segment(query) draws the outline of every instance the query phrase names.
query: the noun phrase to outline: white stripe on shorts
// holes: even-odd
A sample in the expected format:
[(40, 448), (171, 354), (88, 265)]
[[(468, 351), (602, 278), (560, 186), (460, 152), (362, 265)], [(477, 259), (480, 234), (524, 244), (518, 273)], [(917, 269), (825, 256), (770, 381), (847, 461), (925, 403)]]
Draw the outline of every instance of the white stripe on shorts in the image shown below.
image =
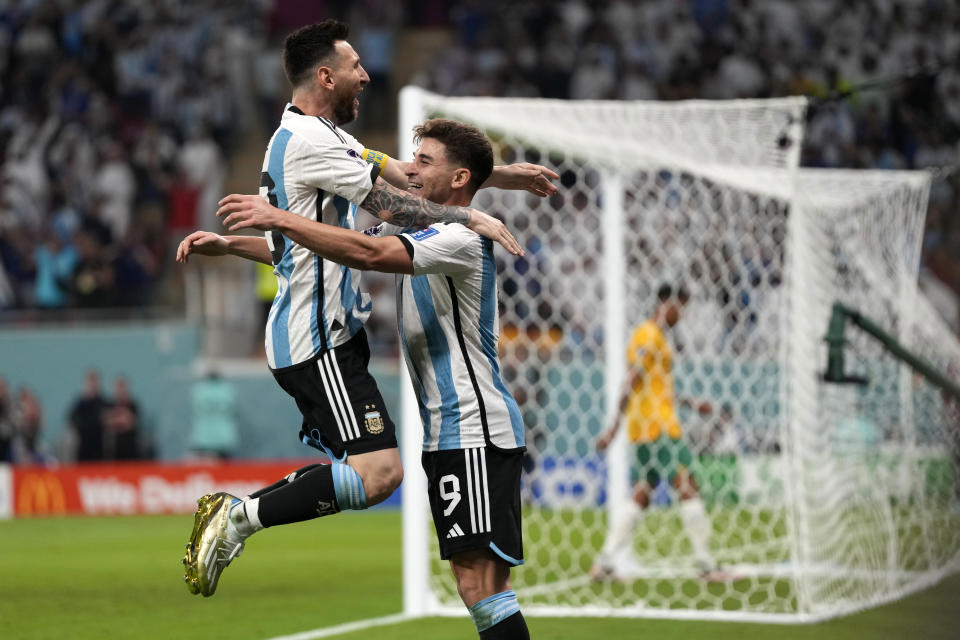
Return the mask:
[(347, 433), (343, 417), (343, 411), (340, 398), (336, 388), (332, 385), (326, 364), (327, 352), (321, 356), (317, 363), (324, 389), (332, 412), (337, 423), (341, 438), (344, 442), (348, 441)]
[(485, 447), (465, 449), (466, 479), (471, 520), (471, 530), (473, 534), (491, 531), (490, 517), (489, 494), (487, 483), (487, 477), (485, 453)]
[(485, 527), (484, 531), (491, 531), (489, 491), (488, 488), (488, 479), (485, 452), (485, 448), (479, 448), (482, 477), (483, 499), (484, 509)]
[(337, 386), (341, 391), (345, 406), (347, 427), (347, 431), (353, 433), (353, 437), (358, 438), (361, 436), (355, 413), (350, 402), (346, 387), (344, 383), (335, 352), (331, 350), (327, 352), (329, 355), (329, 359), (335, 378)]
[(468, 500), (471, 523), (471, 533), (477, 533), (476, 516), (472, 477), (471, 449), (464, 449), (465, 459), (466, 482), (468, 494)]

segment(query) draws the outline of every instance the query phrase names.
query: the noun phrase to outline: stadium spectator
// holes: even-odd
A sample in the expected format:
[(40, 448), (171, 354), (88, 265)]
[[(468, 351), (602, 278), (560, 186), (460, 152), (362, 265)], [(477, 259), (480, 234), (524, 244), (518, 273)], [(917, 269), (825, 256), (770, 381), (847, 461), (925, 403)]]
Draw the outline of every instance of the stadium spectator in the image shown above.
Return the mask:
[(104, 428), (104, 416), (108, 403), (101, 390), (101, 379), (98, 370), (91, 369), (85, 374), (83, 388), (80, 395), (74, 402), (69, 413), (70, 439), (71, 459), (80, 462), (105, 460), (104, 444), (105, 437)]
[(189, 446), (195, 457), (226, 461), (234, 455), (240, 442), (240, 436), (236, 421), (236, 391), (233, 385), (222, 377), (217, 369), (211, 369), (204, 377), (193, 384), (190, 393), (192, 416), (192, 426), (189, 439)]
[(161, 261), (154, 250), (147, 245), (145, 228), (132, 226), (120, 242), (116, 244), (111, 255), (110, 265), (114, 286), (113, 304), (122, 307), (136, 307), (150, 304)]
[(69, 289), (70, 281), (78, 260), (77, 252), (72, 245), (63, 243), (59, 234), (55, 232), (47, 235), (44, 242), (37, 246), (34, 253), (35, 283), (33, 294), (33, 302), (38, 308), (55, 309), (63, 308), (70, 302)]
[(40, 402), (36, 395), (29, 389), (24, 387), (18, 393), (16, 412), (16, 432), (12, 444), (12, 463), (25, 465), (38, 464), (46, 464), (54, 460), (47, 452), (42, 439), (43, 423), (43, 414)]
[(117, 461), (136, 460), (145, 457), (142, 442), (143, 432), (138, 402), (131, 396), (128, 380), (124, 376), (119, 376), (114, 380), (113, 395), (107, 403), (103, 413), (105, 459)]
[(5, 378), (0, 377), (0, 462), (12, 462), (12, 445), (16, 431), (16, 427), (14, 417), (14, 408), (10, 394), (9, 387)]
[(120, 142), (115, 140), (105, 143), (99, 168), (94, 176), (93, 195), (100, 200), (100, 220), (110, 228), (110, 238), (118, 239), (125, 236), (131, 223), (132, 210), (136, 187), (135, 176), (126, 158), (126, 153)]
[(97, 228), (90, 226), (80, 230), (74, 238), (78, 256), (73, 272), (70, 277), (70, 285), (71, 297), (75, 306), (82, 308), (102, 308), (112, 306), (116, 291), (114, 287), (114, 274), (108, 259), (107, 246), (103, 241), (104, 235), (97, 232)]
[(198, 124), (191, 127), (186, 140), (179, 152), (177, 160), (178, 167), (188, 186), (197, 190), (196, 208), (193, 217), (194, 225), (207, 228), (214, 227), (217, 223), (215, 216), (218, 201), (221, 197), (225, 175), (224, 164), (220, 149), (208, 130), (203, 126)]

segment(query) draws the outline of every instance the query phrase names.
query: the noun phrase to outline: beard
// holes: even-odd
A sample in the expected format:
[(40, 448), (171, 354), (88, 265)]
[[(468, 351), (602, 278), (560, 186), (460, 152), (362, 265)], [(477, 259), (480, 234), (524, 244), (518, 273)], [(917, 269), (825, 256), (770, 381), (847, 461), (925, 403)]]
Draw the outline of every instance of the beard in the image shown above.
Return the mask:
[(355, 94), (351, 93), (346, 93), (343, 95), (338, 95), (333, 107), (333, 114), (337, 124), (342, 125), (353, 121), (357, 116), (357, 110), (354, 105)]

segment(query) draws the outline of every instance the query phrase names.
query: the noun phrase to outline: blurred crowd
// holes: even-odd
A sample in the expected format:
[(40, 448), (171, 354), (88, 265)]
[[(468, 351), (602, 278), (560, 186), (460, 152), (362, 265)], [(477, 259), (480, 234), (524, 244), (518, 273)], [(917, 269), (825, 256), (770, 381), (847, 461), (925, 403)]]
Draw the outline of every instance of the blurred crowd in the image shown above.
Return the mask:
[(464, 0), (455, 3), (449, 16), (457, 35), (452, 45), (414, 78), (419, 85), (442, 94), (588, 99), (661, 100), (758, 98), (792, 95), (812, 96), (801, 163), (806, 166), (893, 169), (940, 168), (931, 193), (924, 244), (923, 265), (960, 295), (960, 177), (955, 171), (960, 151), (960, 5), (952, 0), (656, 0), (641, 2), (625, 0), (514, 0), (507, 2)]
[(72, 403), (66, 418), (66, 425), (56, 446), (50, 447), (44, 433), (44, 413), (41, 399), (29, 387), (21, 387), (14, 395), (4, 378), (0, 377), (0, 463), (8, 462), (16, 464), (48, 464), (56, 461), (73, 462), (126, 461), (152, 457), (152, 447), (145, 434), (138, 402), (132, 395), (127, 379), (122, 376), (115, 377), (111, 396), (107, 396), (101, 388), (101, 379), (98, 371), (91, 370), (86, 373), (81, 390)]
[(234, 2), (175, 0), (160, 2), (7, 0), (0, 3), (0, 73), (3, 105), (0, 111), (0, 309), (137, 307), (156, 301), (170, 257), (171, 230), (196, 226), (199, 213), (212, 213), (222, 192), (226, 158), (232, 152), (239, 128), (251, 115), (238, 112), (253, 93), (249, 67), (262, 43), (263, 3), (253, 0)]
[[(955, 292), (960, 292), (960, 182), (956, 170), (960, 132), (960, 4), (950, 0), (510, 0), (342, 1), (224, 0), (0, 0), (0, 181), (0, 310), (124, 307), (164, 304), (177, 295), (171, 261), (172, 244), (187, 227), (214, 227), (215, 202), (222, 193), (229, 162), (244, 132), (270, 132), (288, 92), (279, 73), (278, 38), (297, 26), (329, 15), (350, 21), (354, 43), (371, 78), (355, 133), (394, 124), (396, 86), (409, 80), (443, 94), (592, 99), (720, 99), (804, 94), (811, 97), (802, 163), (808, 166), (874, 168), (943, 168), (933, 186), (924, 245), (924, 267)], [(450, 33), (450, 46), (408, 70), (417, 56), (400, 51), (404, 30), (426, 26)]]

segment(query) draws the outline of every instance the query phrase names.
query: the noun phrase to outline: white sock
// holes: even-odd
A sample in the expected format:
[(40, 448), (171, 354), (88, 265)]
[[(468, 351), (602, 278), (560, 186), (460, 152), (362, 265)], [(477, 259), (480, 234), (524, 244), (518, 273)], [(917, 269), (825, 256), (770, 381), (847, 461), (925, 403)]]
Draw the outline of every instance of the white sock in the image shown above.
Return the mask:
[(691, 542), (695, 558), (698, 562), (713, 566), (715, 562), (709, 548), (709, 538), (712, 532), (712, 525), (706, 513), (704, 505), (700, 497), (681, 501), (679, 507), (681, 517), (687, 535)]
[(605, 562), (612, 562), (623, 549), (631, 549), (634, 530), (642, 515), (642, 508), (632, 499), (626, 501), (611, 522), (604, 545), (601, 551), (601, 559)]
[(228, 532), (238, 536), (243, 539), (264, 528), (258, 517), (259, 498), (244, 498), (237, 504), (232, 507), (229, 516)]

